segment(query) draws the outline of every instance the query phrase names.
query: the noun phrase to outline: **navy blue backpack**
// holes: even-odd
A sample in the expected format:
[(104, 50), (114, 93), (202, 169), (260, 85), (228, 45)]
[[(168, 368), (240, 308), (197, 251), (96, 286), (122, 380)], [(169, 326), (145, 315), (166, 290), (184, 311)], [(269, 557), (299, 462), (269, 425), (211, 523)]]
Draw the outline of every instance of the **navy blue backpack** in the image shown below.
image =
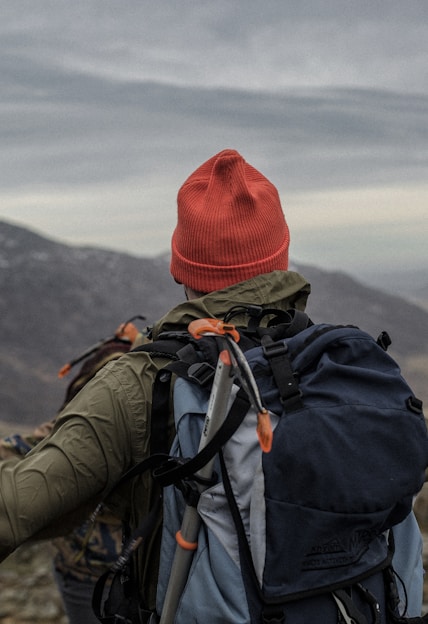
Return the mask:
[[(268, 410), (274, 432), (270, 452), (261, 450), (256, 432), (257, 414), (238, 380), (232, 387), (225, 421), (209, 445), (198, 453), (207, 413), (217, 351), (213, 350), (214, 338), (189, 339), (169, 369), (179, 376), (174, 387), (174, 412), (177, 434), (167, 462), (153, 472), (164, 488), (164, 511), (157, 611), (162, 614), (184, 510), (191, 505), (202, 520), (172, 621), (178, 624), (303, 624), (312, 623), (387, 624), (403, 622), (428, 622), (428, 617), (420, 618), (422, 569), (412, 570), (412, 583), (396, 563), (394, 549), (402, 550), (400, 534), (406, 526), (406, 544), (413, 542), (420, 549), (420, 534), (412, 512), (412, 501), (423, 485), (428, 459), (428, 437), (421, 404), (401, 375), (398, 365), (386, 352), (388, 337), (384, 334), (377, 340), (353, 326), (313, 325), (305, 315), (291, 310), (285, 322), (240, 331), (242, 348), (257, 385), (263, 405)], [(202, 483), (197, 477), (202, 466), (212, 459), (215, 463), (211, 481)], [(149, 621), (160, 621), (155, 613)]]

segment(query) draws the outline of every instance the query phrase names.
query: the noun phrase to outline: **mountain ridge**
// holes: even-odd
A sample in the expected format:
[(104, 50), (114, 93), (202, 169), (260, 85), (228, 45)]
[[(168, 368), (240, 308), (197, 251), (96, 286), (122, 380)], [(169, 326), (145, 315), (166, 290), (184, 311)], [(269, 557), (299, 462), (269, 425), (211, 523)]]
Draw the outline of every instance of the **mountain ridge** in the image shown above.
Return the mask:
[[(136, 257), (128, 254), (89, 247), (75, 247), (49, 239), (25, 228), (0, 221), (0, 323), (3, 339), (0, 354), (0, 421), (25, 426), (33, 425), (53, 417), (61, 403), (69, 379), (57, 380), (57, 372), (62, 365), (102, 338), (112, 335), (118, 324), (135, 315), (145, 315), (148, 326), (183, 299), (182, 288), (173, 281), (169, 273), (169, 256), (165, 254), (154, 258)], [(307, 310), (313, 321), (357, 325), (375, 337), (383, 330), (388, 331), (394, 341), (390, 353), (398, 357), (404, 371), (423, 392), (427, 386), (428, 348), (423, 339), (428, 335), (428, 312), (411, 302), (367, 285), (340, 271), (325, 271), (319, 268), (293, 263), (290, 269), (299, 271), (312, 283), (312, 291)]]

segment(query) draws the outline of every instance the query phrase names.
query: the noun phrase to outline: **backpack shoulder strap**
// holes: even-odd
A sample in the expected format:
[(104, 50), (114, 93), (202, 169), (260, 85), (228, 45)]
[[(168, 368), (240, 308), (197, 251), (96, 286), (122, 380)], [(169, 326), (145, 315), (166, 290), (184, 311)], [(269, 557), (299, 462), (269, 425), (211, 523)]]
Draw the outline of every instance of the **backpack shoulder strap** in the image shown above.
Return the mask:
[[(169, 416), (169, 407), (170, 387), (172, 371), (168, 370), (168, 365), (158, 371), (153, 385), (151, 418), (150, 455), (155, 455), (168, 452), (167, 424)], [(179, 360), (177, 353), (183, 346), (183, 342), (175, 337), (163, 340), (158, 340), (138, 346), (132, 351), (137, 352), (143, 351), (149, 353), (151, 357), (158, 358), (166, 358), (171, 360), (171, 363)]]

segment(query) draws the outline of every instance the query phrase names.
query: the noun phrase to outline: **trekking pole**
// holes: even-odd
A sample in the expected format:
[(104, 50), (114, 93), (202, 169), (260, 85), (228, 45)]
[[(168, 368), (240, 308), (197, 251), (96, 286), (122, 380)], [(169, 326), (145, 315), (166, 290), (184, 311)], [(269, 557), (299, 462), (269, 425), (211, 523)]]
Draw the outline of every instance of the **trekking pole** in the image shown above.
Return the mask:
[[(270, 450), (272, 439), (272, 431), (268, 412), (262, 405), (257, 386), (248, 364), (242, 352), (236, 343), (239, 339), (239, 335), (234, 326), (215, 319), (200, 319), (189, 324), (189, 332), (196, 338), (203, 336), (212, 336), (218, 339), (222, 348), (220, 351), (198, 451), (199, 452), (206, 446), (221, 426), (227, 415), (232, 386), (236, 377), (238, 377), (258, 415), (257, 432), (262, 449), (266, 452)], [(186, 583), (194, 552), (198, 546), (197, 541), (201, 519), (195, 506), (186, 505), (180, 530), (176, 534), (177, 545), (159, 624), (173, 624), (178, 604)], [(194, 475), (207, 483), (212, 477), (215, 458), (213, 458)], [(210, 486), (198, 483), (198, 488), (200, 493)]]
[[(231, 325), (216, 321), (216, 325), (209, 324), (213, 319), (204, 319), (204, 326), (197, 321), (189, 325), (189, 330), (197, 339), (204, 335), (211, 335), (219, 339), (222, 348), (220, 351), (198, 451), (202, 450), (220, 427), (226, 417), (229, 399), (234, 379), (232, 372), (232, 364), (227, 346), (228, 336), (233, 340), (239, 339), (239, 335)], [(160, 620), (160, 624), (172, 624), (180, 597), (186, 583), (194, 552), (197, 547), (197, 539), (201, 520), (196, 507), (186, 505), (180, 530), (176, 535), (177, 545)], [(208, 479), (212, 478), (214, 457), (196, 473), (197, 478)], [(200, 492), (208, 486), (198, 485)]]

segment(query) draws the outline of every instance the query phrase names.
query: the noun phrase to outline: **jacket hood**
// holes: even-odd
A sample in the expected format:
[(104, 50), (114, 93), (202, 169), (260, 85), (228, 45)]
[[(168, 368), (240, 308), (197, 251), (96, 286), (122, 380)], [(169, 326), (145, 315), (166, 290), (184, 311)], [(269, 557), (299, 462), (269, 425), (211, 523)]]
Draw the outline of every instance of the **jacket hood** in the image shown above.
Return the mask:
[[(178, 305), (170, 311), (155, 324), (152, 330), (152, 336), (155, 340), (161, 332), (170, 331), (180, 331), (186, 329), (191, 321), (201, 318), (222, 318), (232, 306), (246, 305), (251, 304), (283, 310), (294, 308), (304, 311), (310, 291), (310, 284), (298, 272), (277, 270), (267, 274), (259, 275), (250, 279), (192, 300), (186, 301)], [(243, 317), (236, 317), (236, 324), (245, 322)]]

